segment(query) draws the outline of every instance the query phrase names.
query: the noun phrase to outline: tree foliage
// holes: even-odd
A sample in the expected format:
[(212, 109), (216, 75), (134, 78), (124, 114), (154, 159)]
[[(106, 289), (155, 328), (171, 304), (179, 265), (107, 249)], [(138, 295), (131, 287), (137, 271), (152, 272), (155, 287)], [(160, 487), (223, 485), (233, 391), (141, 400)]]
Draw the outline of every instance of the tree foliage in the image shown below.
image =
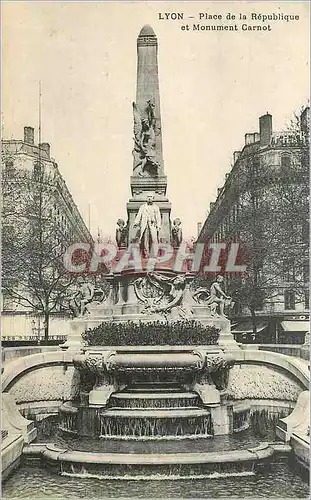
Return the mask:
[(255, 315), (256, 311), (261, 309), (264, 302), (284, 293), (284, 289), (289, 288), (294, 291), (299, 301), (303, 301), (308, 279), (309, 219), (309, 151), (307, 141), (303, 142), (300, 140), (300, 131), (297, 120), (292, 123), (293, 129), (289, 131), (293, 139), (292, 147), (284, 149), (281, 153), (281, 165), (277, 167), (268, 163), (261, 162), (259, 171), (250, 168), (248, 174), (248, 189), (242, 198), (243, 208), (241, 223), (240, 241), (244, 247), (244, 255), (246, 262), (247, 270), (244, 276), (230, 279), (230, 292), (238, 302), (247, 306), (250, 310), (253, 321), (253, 329), (256, 334), (256, 324)]

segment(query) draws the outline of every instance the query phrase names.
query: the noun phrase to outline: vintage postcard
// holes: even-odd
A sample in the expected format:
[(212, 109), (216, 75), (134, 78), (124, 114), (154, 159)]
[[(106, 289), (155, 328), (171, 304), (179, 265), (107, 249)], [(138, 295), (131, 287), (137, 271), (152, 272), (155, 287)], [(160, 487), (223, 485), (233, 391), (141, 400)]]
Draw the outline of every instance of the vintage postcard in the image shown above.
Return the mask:
[(207, 498), (308, 498), (309, 448), (309, 148), (310, 126), (309, 89), (309, 2), (219, 1), (116, 1), (2, 1), (2, 254), (2, 494), (4, 498)]

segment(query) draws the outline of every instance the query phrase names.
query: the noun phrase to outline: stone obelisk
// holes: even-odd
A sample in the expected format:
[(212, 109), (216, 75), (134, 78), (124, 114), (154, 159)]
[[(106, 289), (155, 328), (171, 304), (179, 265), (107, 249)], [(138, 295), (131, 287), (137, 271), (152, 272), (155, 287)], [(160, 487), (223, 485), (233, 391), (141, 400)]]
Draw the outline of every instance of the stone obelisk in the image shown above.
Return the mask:
[(132, 196), (127, 205), (129, 228), (129, 243), (137, 241), (137, 231), (133, 227), (133, 223), (141, 204), (145, 203), (149, 192), (154, 192), (154, 201), (160, 208), (162, 223), (162, 228), (159, 235), (160, 242), (171, 242), (171, 229), (170, 216), (171, 206), (166, 196), (167, 180), (164, 174), (164, 167), (162, 147), (162, 137), (157, 55), (158, 49), (157, 38), (152, 28), (146, 24), (141, 30), (137, 39), (137, 78), (136, 101), (133, 105), (134, 127), (133, 172), (130, 183)]

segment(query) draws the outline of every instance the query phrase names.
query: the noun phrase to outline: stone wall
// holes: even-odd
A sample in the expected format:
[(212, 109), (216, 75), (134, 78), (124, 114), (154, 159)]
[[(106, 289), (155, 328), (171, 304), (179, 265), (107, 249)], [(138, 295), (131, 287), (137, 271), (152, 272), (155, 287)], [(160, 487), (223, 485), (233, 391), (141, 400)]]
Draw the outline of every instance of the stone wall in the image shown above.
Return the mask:
[(257, 364), (237, 364), (230, 371), (228, 388), (228, 392), (231, 397), (236, 400), (243, 399), (273, 400), (288, 401), (292, 402), (297, 401), (299, 395), (304, 389), (303, 385), (288, 374), (283, 373), (275, 368)]
[(309, 360), (309, 348), (302, 349), (303, 345), (287, 344), (240, 344), (241, 349), (249, 349), (253, 350), (257, 349), (263, 351), (267, 351), (274, 352), (290, 356), (300, 357), (304, 359)]
[(1, 437), (1, 461), (2, 481), (9, 475), (11, 471), (19, 465), (21, 455), (24, 444), (32, 442), (37, 437), (37, 430), (35, 427), (33, 422), (22, 417), (11, 395), (3, 393), (1, 401), (1, 424), (2, 428)]
[(20, 358), (34, 354), (59, 350), (61, 349), (57, 346), (20, 346), (16, 347), (6, 347), (2, 348), (2, 367), (6, 363), (16, 360), (18, 358)]
[(20, 378), (15, 383), (10, 390), (10, 394), (14, 399), (18, 406), (22, 405), (25, 409), (25, 404), (30, 404), (30, 407), (35, 407), (36, 403), (43, 402), (61, 402), (73, 399), (77, 391), (78, 375), (73, 366), (57, 366), (46, 366), (26, 373)]

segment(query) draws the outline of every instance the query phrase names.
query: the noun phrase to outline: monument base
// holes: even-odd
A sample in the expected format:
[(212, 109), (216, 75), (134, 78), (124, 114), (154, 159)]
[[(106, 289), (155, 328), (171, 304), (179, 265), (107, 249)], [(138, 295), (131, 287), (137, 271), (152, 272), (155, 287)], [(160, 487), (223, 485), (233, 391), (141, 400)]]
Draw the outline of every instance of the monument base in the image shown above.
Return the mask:
[(217, 406), (210, 407), (211, 417), (213, 422), (213, 426), (214, 436), (220, 435), (233, 434), (233, 405), (229, 403), (225, 403)]
[(228, 405), (226, 395), (229, 371), (234, 363), (234, 359), (215, 346), (208, 347), (178, 346), (173, 348), (165, 347), (155, 350), (140, 345), (134, 351), (116, 347), (110, 350), (100, 347), (85, 349), (85, 354), (73, 356), (73, 364), (80, 374), (79, 395), (84, 394), (73, 402), (65, 402), (59, 410), (61, 431), (80, 436), (90, 436), (109, 439), (157, 439), (168, 438), (172, 439), (208, 437), (233, 432), (232, 417), (232, 406)]
[(87, 320), (84, 318), (74, 318), (70, 323), (70, 331), (68, 335), (67, 340), (62, 344), (60, 344), (60, 348), (66, 350), (64, 349), (69, 349), (80, 350), (84, 346), (84, 342), (82, 338), (82, 334), (86, 331), (87, 327)]
[[(112, 314), (103, 316), (90, 316), (82, 318), (76, 318), (71, 321), (69, 334), (66, 342), (59, 346), (63, 349), (81, 349), (85, 344), (82, 338), (82, 334), (87, 330), (97, 327), (104, 322), (108, 322), (112, 321), (116, 323), (133, 322), (142, 322), (146, 323), (154, 321), (163, 321), (163, 316), (155, 313), (149, 315), (142, 313), (142, 306), (139, 304), (124, 304), (126, 305), (115, 306), (112, 310)], [(226, 318), (217, 316), (213, 317), (206, 315), (206, 309), (202, 306), (198, 306), (193, 309), (193, 314), (188, 319), (200, 322), (205, 326), (216, 327), (219, 331), (218, 346), (222, 348), (233, 350), (239, 350), (240, 346), (236, 341), (231, 331), (230, 321)], [(172, 321), (181, 319), (173, 316)]]

